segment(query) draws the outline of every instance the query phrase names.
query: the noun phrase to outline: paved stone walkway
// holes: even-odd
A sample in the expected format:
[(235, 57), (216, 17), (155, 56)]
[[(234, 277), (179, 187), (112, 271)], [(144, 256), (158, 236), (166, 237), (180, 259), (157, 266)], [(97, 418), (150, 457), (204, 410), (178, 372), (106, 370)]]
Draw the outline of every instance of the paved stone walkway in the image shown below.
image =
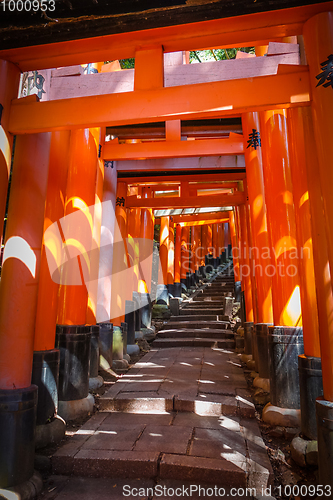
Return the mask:
[[(256, 488), (257, 497), (272, 479), (272, 470), (255, 416), (254, 408), (238, 355), (230, 347), (234, 346), (233, 336), (226, 319), (220, 320), (221, 306), (214, 298), (215, 320), (207, 319), (195, 306), (197, 301), (200, 310), (207, 299), (210, 289), (226, 289), (221, 278), (217, 278), (214, 285), (207, 286), (183, 307), (191, 309), (191, 320), (181, 321), (188, 315), (173, 317), (159, 334), (154, 347), (100, 398), (100, 412), (94, 415), (52, 458), (56, 494), (44, 498), (60, 500), (81, 498), (80, 500), (127, 497), (122, 493), (130, 491), (129, 499), (136, 496), (130, 488), (137, 488), (139, 498), (170, 498), (171, 488), (199, 485), (208, 488), (221, 488), (206, 496), (216, 498), (226, 496), (230, 488), (241, 488), (240, 493), (232, 498), (252, 498), (244, 493), (247, 488)], [(199, 498), (199, 492), (192, 491), (193, 498)], [(146, 491), (154, 486), (160, 490)], [(182, 498), (188, 495), (179, 490)], [(185, 341), (193, 342), (189, 347)]]

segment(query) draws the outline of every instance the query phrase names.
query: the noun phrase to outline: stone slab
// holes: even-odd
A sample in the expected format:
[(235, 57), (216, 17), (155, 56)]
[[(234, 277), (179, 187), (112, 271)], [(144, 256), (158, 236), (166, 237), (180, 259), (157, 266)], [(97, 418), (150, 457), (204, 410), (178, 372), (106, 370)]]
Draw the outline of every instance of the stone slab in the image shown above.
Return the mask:
[[(128, 491), (128, 486), (133, 492), (146, 490), (149, 494), (148, 488), (153, 489), (155, 484), (153, 480), (149, 479), (133, 479), (95, 478), (81, 477), (51, 476), (47, 481), (46, 487), (47, 489), (43, 494), (43, 500), (110, 500), (112, 494), (112, 500), (124, 500), (124, 493)], [(148, 500), (149, 496), (140, 496), (140, 500)]]
[(159, 476), (162, 478), (185, 480), (204, 481), (209, 483), (218, 484), (231, 487), (246, 487), (246, 472), (225, 460), (221, 459), (216, 459), (178, 455), (163, 454), (160, 464), (160, 472)]
[(145, 429), (145, 425), (137, 425), (113, 424), (109, 423), (101, 425), (98, 430), (96, 430), (94, 434), (87, 439), (80, 449), (84, 450), (114, 450), (129, 451), (133, 449), (135, 443)]
[(131, 478), (153, 478), (157, 475), (158, 469), (157, 465), (159, 456), (159, 452), (143, 451), (118, 451), (96, 450), (80, 450), (75, 457), (73, 469), (73, 475), (80, 476), (96, 477)]
[(171, 426), (151, 425), (147, 425), (143, 433), (135, 445), (135, 451), (142, 451), (147, 450), (157, 452), (180, 454), (185, 455), (193, 432), (193, 428), (188, 426)]

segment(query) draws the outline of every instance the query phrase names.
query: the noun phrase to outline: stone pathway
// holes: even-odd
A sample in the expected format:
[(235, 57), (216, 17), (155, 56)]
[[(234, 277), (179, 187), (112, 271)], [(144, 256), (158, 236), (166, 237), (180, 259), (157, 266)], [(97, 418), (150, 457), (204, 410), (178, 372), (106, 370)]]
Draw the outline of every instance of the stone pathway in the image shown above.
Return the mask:
[[(181, 312), (191, 309), (191, 319), (182, 321), (187, 315), (174, 316), (159, 333), (151, 351), (144, 356), (100, 398), (100, 412), (94, 415), (52, 458), (55, 489), (42, 498), (59, 500), (125, 498), (124, 489), (142, 488), (140, 498), (170, 498), (171, 488), (191, 486), (194, 499), (200, 496), (194, 485), (210, 488), (225, 488), (225, 495), (214, 491), (213, 498), (225, 496), (231, 488), (241, 489), (233, 498), (252, 498), (253, 493), (246, 495), (246, 488), (256, 488), (258, 497), (272, 479), (272, 470), (260, 432), (253, 405), (238, 355), (233, 351), (234, 343), (233, 335), (222, 313), (222, 298), (212, 300), (212, 307), (208, 305), (211, 290), (231, 288), (230, 282), (222, 287), (223, 280), (218, 277), (213, 284), (208, 285), (183, 307)], [(215, 320), (200, 311), (205, 304), (214, 308)], [(133, 492), (128, 495), (132, 499), (136, 496)], [(155, 491), (146, 489), (155, 487)]]

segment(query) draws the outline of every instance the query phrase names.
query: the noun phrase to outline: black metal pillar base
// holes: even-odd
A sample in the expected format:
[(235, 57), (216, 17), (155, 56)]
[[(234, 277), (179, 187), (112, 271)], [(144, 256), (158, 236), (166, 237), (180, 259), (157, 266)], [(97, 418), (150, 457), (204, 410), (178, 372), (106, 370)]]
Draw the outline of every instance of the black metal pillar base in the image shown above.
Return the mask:
[(205, 266), (199, 266), (200, 277), (201, 276), (203, 278), (207, 277), (206, 276)]
[(293, 409), (300, 409), (300, 396), (298, 366), (298, 356), (303, 353), (303, 331), (302, 327), (273, 326), (268, 326), (268, 348), (270, 372), (270, 386), (271, 404), (279, 407)]
[(126, 354), (127, 356), (127, 352), (128, 334), (128, 326), (126, 322), (121, 322), (121, 330), (123, 349), (123, 358)]
[(156, 304), (167, 305), (168, 307), (169, 303), (169, 296), (167, 286), (163, 284), (159, 284), (157, 285), (156, 298)]
[(234, 287), (235, 298), (235, 302), (241, 303), (241, 281), (236, 281)]
[(174, 284), (167, 284), (167, 286), (169, 297), (170, 295), (173, 299), (175, 297), (174, 292), (175, 294), (174, 288)]
[(268, 352), (268, 327), (273, 325), (271, 324), (262, 323), (258, 323), (254, 325), (256, 333), (256, 337), (258, 354), (258, 366), (259, 376), (262, 378), (269, 379), (270, 377), (269, 357)]
[(183, 293), (187, 293), (187, 278), (181, 278), (180, 282), (181, 281), (182, 294)]
[(134, 307), (135, 331), (139, 331), (141, 327), (142, 318), (141, 303), (141, 295), (139, 292), (133, 291), (132, 296), (132, 298), (134, 302)]
[(57, 413), (58, 401), (59, 363), (60, 365), (60, 352), (57, 348), (52, 350), (40, 351), (35, 351), (33, 355), (33, 363), (31, 384), (38, 386), (38, 399), (36, 425), (43, 425)]
[(251, 355), (252, 353), (252, 332), (253, 322), (245, 322), (244, 325), (244, 353), (248, 355)]
[(321, 363), (321, 358), (302, 355), (298, 356), (298, 364), (300, 388), (301, 418), (301, 431), (308, 439), (317, 440), (316, 406), (316, 399), (323, 396), (323, 389)]
[(175, 282), (174, 285), (174, 297), (177, 298), (181, 298), (181, 295), (182, 287), (180, 282)]
[(0, 390), (0, 488), (8, 488), (18, 485), (27, 481), (33, 476), (34, 472), (35, 438), (35, 427), (37, 407), (37, 397), (38, 389), (36, 385), (31, 385), (30, 387), (12, 390)]
[(140, 293), (140, 300), (141, 322), (141, 327), (139, 328), (151, 328), (152, 316), (152, 304), (150, 294), (147, 292), (143, 292), (145, 293)]
[[(323, 491), (326, 492), (329, 485), (333, 492), (333, 476), (332, 472), (333, 468), (333, 402), (327, 401), (321, 397), (316, 399), (317, 430), (318, 452), (319, 484), (323, 485)], [(327, 498), (331, 496), (330, 494)]]
[(112, 356), (112, 360), (114, 361), (123, 360), (123, 333), (121, 327), (117, 326), (113, 326), (113, 335)]
[(99, 323), (100, 328), (99, 335), (99, 368), (102, 370), (107, 370), (112, 368), (112, 363), (113, 359), (112, 357), (113, 335), (113, 324), (108, 322), (109, 323)]
[(128, 300), (126, 300), (125, 305), (125, 321), (127, 324), (127, 343), (130, 344), (134, 344), (135, 342), (135, 309), (136, 305), (134, 301)]
[(72, 401), (87, 398), (89, 390), (89, 374), (90, 352), (91, 333), (90, 326), (80, 325), (57, 325), (56, 330), (56, 348), (60, 349), (59, 389), (59, 401)]
[(227, 258), (226, 251), (223, 251), (222, 254), (222, 264), (226, 264)]
[(252, 338), (252, 355), (255, 365), (255, 372), (259, 373), (258, 356), (258, 347), (257, 343), (256, 332), (255, 328), (251, 328)]
[(89, 378), (94, 378), (98, 377), (99, 359), (99, 332), (100, 328), (99, 325), (91, 325), (90, 328), (91, 333), (90, 352), (90, 361)]

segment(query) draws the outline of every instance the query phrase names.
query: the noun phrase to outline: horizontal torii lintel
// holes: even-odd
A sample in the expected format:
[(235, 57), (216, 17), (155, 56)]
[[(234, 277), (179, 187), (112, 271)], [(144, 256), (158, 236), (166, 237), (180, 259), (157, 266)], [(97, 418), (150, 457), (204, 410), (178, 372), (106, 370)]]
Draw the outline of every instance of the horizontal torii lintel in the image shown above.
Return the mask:
[(328, 11), (333, 9), (333, 1), (288, 8), (243, 15), (232, 17), (171, 26), (98, 36), (91, 38), (71, 40), (55, 43), (15, 48), (0, 51), (0, 58), (8, 60), (20, 67), (21, 71), (38, 70), (78, 64), (86, 64), (92, 61), (102, 61), (134, 57), (136, 48), (149, 44), (162, 44), (165, 52), (172, 52), (182, 50), (195, 50), (215, 48), (241, 47), (245, 45), (266, 45), (268, 41), (298, 34), (302, 34), (303, 24), (310, 18), (322, 11)]
[(169, 141), (149, 142), (129, 144), (119, 144), (107, 143), (104, 145), (102, 155), (105, 160), (133, 160), (153, 158), (166, 158), (226, 155), (236, 155), (244, 153), (244, 147), (243, 136), (240, 134), (230, 134), (230, 138), (220, 139), (206, 139), (182, 141)]
[(222, 223), (229, 222), (229, 217), (224, 217), (226, 218), (219, 219), (205, 220), (189, 222), (180, 222), (180, 225), (183, 227), (199, 226), (217, 223)]
[(8, 130), (13, 134), (39, 133), (66, 129), (87, 128), (150, 122), (199, 117), (233, 115), (260, 108), (288, 107), (302, 103), (309, 104), (310, 94), (308, 66), (293, 66), (279, 71), (277, 75), (227, 81), (188, 85), (150, 90), (140, 90), (121, 94), (112, 94), (43, 102), (32, 102), (31, 97), (14, 100), (11, 107)]
[(191, 224), (195, 222), (201, 222), (203, 221), (211, 224), (213, 220), (218, 220), (222, 221), (225, 217), (227, 222), (229, 221), (228, 216), (229, 218), (229, 211), (219, 211), (217, 212), (207, 212), (203, 213), (189, 214), (171, 215), (174, 223), (181, 223), (185, 222)]
[(125, 175), (117, 168), (118, 179), (129, 184), (141, 183), (162, 182), (168, 182), (174, 180), (178, 181), (182, 180), (189, 181), (202, 181), (203, 179), (207, 181), (214, 181), (218, 180), (223, 181), (240, 181), (246, 178), (246, 174), (245, 169), (229, 169), (235, 171), (223, 172), (224, 173), (218, 172), (210, 173), (210, 171), (197, 168), (191, 172), (178, 170), (170, 175), (158, 171), (153, 173), (149, 172), (150, 175), (140, 175), (141, 172), (135, 170), (130, 173), (130, 175)]
[(241, 205), (245, 203), (245, 198), (244, 193), (238, 191), (237, 193), (225, 195), (198, 196), (188, 197), (173, 197), (151, 198), (138, 198), (135, 196), (128, 196), (126, 202), (126, 208), (148, 208), (159, 209), (182, 208), (193, 208), (216, 207), (221, 207)]

